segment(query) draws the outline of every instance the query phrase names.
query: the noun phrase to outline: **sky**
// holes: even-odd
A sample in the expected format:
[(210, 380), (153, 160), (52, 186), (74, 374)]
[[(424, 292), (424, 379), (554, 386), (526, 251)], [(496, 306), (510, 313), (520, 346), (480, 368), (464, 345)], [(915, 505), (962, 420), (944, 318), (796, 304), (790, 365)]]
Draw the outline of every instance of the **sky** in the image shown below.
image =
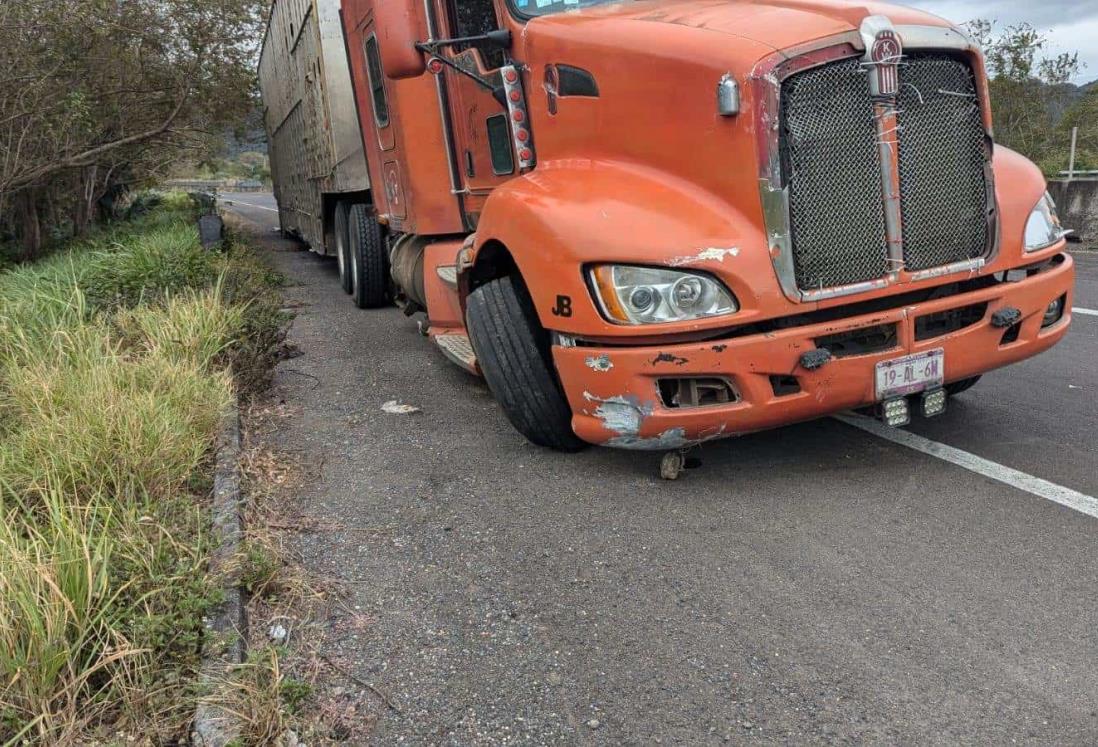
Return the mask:
[(1079, 52), (1081, 61), (1085, 64), (1075, 82), (1080, 84), (1098, 80), (1098, 0), (891, 0), (898, 3), (923, 9), (959, 24), (977, 18), (995, 20), (1002, 26), (1023, 22), (1027, 22), (1046, 35), (1048, 40), (1045, 52), (1048, 57), (1063, 52)]

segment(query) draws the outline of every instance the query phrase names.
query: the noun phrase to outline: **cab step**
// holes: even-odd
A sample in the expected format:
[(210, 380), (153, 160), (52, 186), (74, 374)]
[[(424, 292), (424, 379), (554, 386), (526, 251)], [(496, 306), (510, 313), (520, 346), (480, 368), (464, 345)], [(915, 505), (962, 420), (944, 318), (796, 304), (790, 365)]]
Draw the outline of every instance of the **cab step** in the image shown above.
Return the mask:
[(433, 336), (433, 340), (447, 358), (469, 372), (475, 375), (480, 375), (480, 370), (468, 335), (463, 332), (447, 332)]
[(436, 273), (446, 286), (454, 290), (458, 289), (458, 271), (456, 265), (441, 265), (436, 267)]

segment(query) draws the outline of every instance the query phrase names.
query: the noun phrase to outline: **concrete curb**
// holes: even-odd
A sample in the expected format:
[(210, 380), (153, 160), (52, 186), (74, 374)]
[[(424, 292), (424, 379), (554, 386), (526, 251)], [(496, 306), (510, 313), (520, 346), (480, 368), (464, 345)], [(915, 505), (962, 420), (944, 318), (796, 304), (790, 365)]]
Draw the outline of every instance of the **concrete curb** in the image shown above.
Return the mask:
[[(244, 597), (239, 582), (239, 572), (232, 567), (243, 537), (240, 465), (241, 429), (238, 401), (234, 398), (230, 411), (224, 415), (219, 429), (212, 512), (212, 528), (214, 548), (210, 558), (210, 572), (223, 579), (223, 599), (206, 620), (206, 632), (199, 681), (203, 692), (212, 692), (218, 683), (225, 680), (233, 667), (244, 661), (246, 623)], [(223, 708), (209, 702), (201, 702), (196, 710), (191, 732), (191, 744), (201, 747), (223, 747), (239, 737), (240, 729), (235, 717)]]

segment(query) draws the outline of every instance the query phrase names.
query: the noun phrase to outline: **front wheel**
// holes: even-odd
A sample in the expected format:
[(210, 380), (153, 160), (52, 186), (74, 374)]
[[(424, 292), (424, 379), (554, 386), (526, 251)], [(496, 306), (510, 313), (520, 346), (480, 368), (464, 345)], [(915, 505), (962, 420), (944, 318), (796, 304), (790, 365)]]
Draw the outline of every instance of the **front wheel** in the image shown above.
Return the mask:
[(551, 362), (548, 334), (541, 326), (528, 293), (518, 278), (505, 277), (484, 284), (471, 293), (467, 302), (467, 325), (473, 348), (490, 389), (512, 425), (532, 443), (564, 452), (576, 452), (587, 445), (575, 435), (571, 427), (571, 410), (556, 379)]
[(946, 390), (950, 396), (955, 396), (972, 388), (979, 382), (982, 377), (979, 375), (958, 381), (945, 385)]

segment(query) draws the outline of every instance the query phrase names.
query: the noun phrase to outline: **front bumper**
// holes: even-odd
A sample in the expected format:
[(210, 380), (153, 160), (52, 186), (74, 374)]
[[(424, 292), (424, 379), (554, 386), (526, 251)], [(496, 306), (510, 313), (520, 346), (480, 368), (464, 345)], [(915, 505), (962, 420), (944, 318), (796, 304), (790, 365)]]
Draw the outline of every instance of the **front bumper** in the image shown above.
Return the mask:
[[(552, 354), (573, 414), (572, 427), (580, 438), (593, 444), (636, 449), (668, 449), (785, 425), (875, 403), (875, 367), (878, 362), (928, 350), (945, 349), (945, 382), (958, 381), (1032, 357), (1052, 347), (1066, 334), (1071, 320), (1074, 262), (1063, 254), (1046, 269), (1022, 280), (878, 312), (747, 336), (659, 346), (627, 347), (553, 346)], [(856, 330), (896, 324), (895, 344), (888, 349), (836, 358), (813, 372), (801, 367), (801, 355), (816, 348), (816, 340)], [(729, 380), (738, 398), (735, 402), (697, 407), (668, 407), (661, 399), (657, 382), (662, 378), (715, 377)], [(916, 340), (917, 321), (924, 316), (987, 303), (983, 317), (961, 329), (939, 336)], [(1016, 338), (991, 324), (996, 311), (1012, 307), (1022, 311)], [(1066, 295), (1064, 318), (1048, 328), (1041, 327), (1047, 304)], [(800, 391), (779, 394), (772, 380), (795, 378)]]

